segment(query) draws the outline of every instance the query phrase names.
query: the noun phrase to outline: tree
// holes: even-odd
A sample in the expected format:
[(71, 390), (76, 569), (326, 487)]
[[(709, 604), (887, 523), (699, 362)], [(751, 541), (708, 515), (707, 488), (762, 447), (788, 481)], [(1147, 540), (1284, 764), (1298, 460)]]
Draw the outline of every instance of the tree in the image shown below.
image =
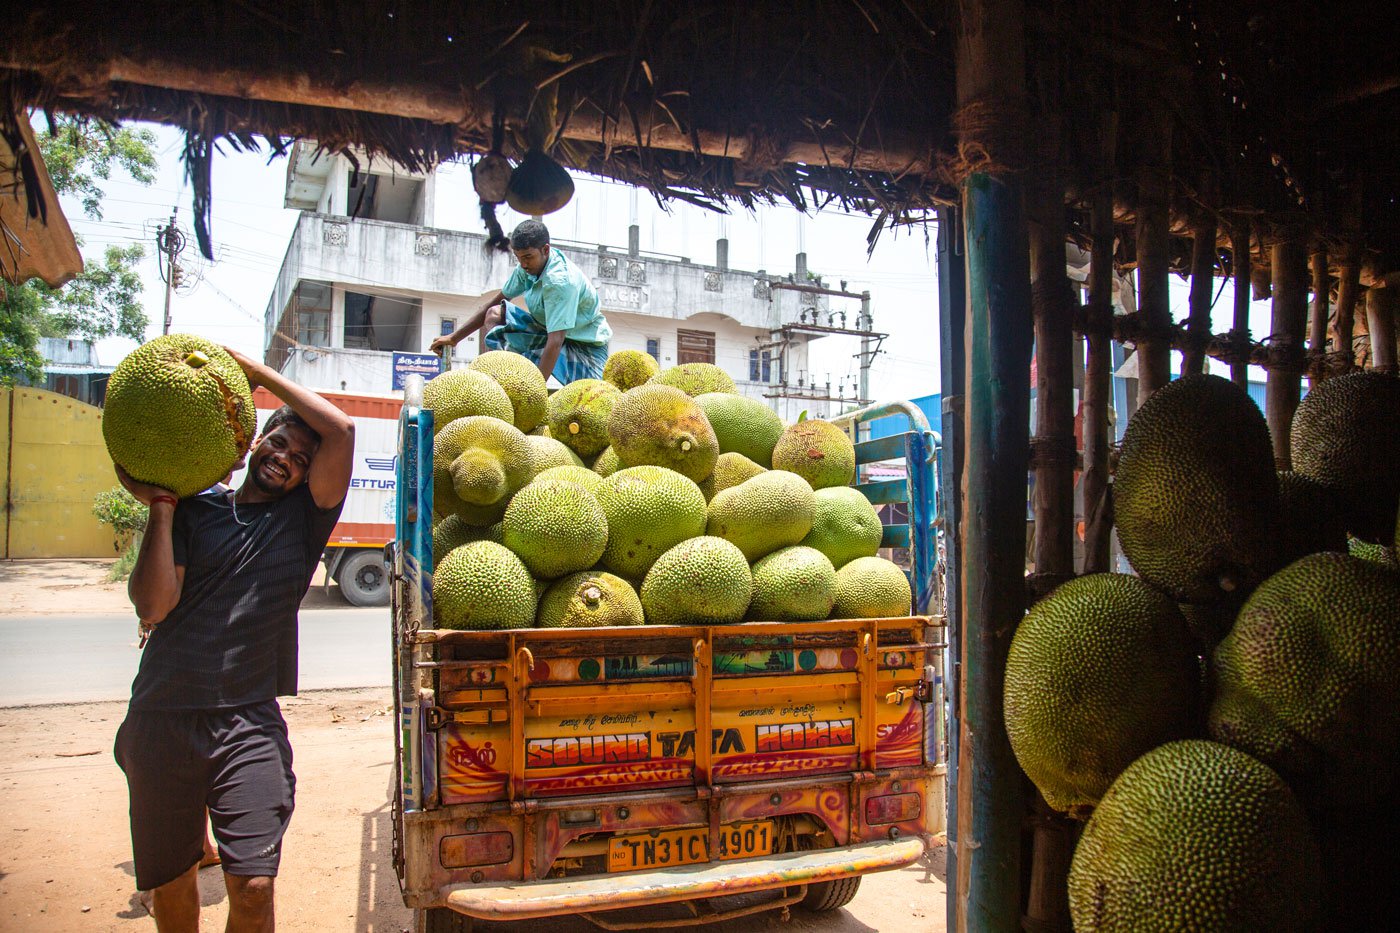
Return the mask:
[[(82, 273), (57, 290), (35, 279), (17, 287), (4, 282), (0, 316), (0, 383), (10, 384), (21, 378), (31, 382), (42, 381), (43, 360), (37, 349), (39, 337), (77, 337), (91, 341), (117, 335), (143, 340), (148, 319), (140, 303), (141, 279), (135, 268), (144, 256), (144, 246), (136, 242), (128, 246), (109, 246), (100, 261), (88, 261)], [(48, 127), (35, 135), (57, 194), (78, 197), (88, 218), (101, 220), (102, 181), (107, 181), (117, 168), (141, 184), (151, 184), (156, 177), (155, 135), (149, 130), (120, 128), (98, 121), (56, 115)]]

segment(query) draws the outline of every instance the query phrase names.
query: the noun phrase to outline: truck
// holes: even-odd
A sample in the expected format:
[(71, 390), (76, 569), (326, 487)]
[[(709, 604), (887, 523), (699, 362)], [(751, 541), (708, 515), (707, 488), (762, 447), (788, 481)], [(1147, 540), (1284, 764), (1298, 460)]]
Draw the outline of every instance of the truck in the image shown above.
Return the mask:
[[(662, 625), (616, 628), (459, 631), (434, 628), (432, 606), (432, 412), (421, 407), (421, 383), (410, 385), (399, 418), (396, 533), (391, 547), (396, 776), (392, 793), (393, 861), (403, 897), (425, 933), (464, 933), (476, 918), (505, 922), (580, 913), (605, 929), (645, 929), (711, 922), (772, 909), (835, 910), (854, 898), (863, 873), (906, 867), (924, 857), (945, 827), (944, 621), (937, 616), (935, 490), (937, 440), (919, 409), (906, 403), (875, 406), (843, 419), (853, 438), (864, 421), (901, 414), (909, 430), (856, 445), (860, 462), (904, 460), (907, 476), (857, 485), (874, 503), (906, 506), (908, 523), (885, 527), (883, 545), (907, 555), (916, 611), (908, 617), (773, 623)], [(707, 899), (751, 892), (771, 892), (718, 910)], [(628, 920), (640, 908), (680, 915)]]

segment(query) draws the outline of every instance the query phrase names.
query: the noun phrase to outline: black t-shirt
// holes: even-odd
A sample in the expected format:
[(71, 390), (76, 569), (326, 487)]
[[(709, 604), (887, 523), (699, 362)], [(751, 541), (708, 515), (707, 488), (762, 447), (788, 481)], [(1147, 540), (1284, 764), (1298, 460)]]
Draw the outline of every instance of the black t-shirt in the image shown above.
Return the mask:
[(217, 488), (183, 500), (176, 507), (172, 531), (174, 563), (185, 568), (181, 599), (167, 617), (155, 627), (145, 647), (132, 690), (131, 708), (146, 710), (197, 710), (233, 708), (297, 693), (298, 608), (343, 505), (320, 510), (304, 483), (281, 499), (262, 503), (234, 504), (233, 491)]

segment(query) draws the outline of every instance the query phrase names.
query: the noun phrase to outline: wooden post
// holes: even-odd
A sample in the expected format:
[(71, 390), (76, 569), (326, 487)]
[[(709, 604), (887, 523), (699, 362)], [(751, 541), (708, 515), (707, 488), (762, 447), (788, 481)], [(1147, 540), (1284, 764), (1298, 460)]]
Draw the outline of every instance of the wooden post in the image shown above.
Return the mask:
[(1083, 570), (1087, 573), (1107, 572), (1110, 568), (1110, 530), (1107, 496), (1109, 436), (1108, 412), (1112, 391), (1112, 339), (1111, 335), (1114, 231), (1112, 191), (1106, 187), (1094, 195), (1091, 207), (1092, 252), (1089, 273), (1089, 301), (1086, 331), (1087, 346), (1083, 414), (1084, 472), (1082, 481), (1086, 528)]
[(1203, 212), (1192, 225), (1193, 247), (1187, 333), (1190, 339), (1183, 357), (1182, 374), (1205, 372), (1205, 350), (1212, 334), (1211, 320), (1216, 252), (1216, 224), (1213, 216)]
[(967, 510), (961, 518), (962, 619), (957, 821), (957, 875), (952, 887), (956, 932), (1017, 930), (1020, 920), (1022, 777), (1007, 738), (1001, 705), (1007, 650), (1025, 609), (1024, 556), (1031, 339), (1032, 331), (1028, 248), (1019, 175), (1002, 169), (1021, 160), (1024, 147), (1025, 7), (1021, 0), (966, 0), (960, 4), (956, 54), (957, 96), (960, 113), (973, 106), (979, 111), (980, 138), (974, 140), (989, 158), (960, 181), (966, 240), (967, 287), (965, 409), (966, 448), (965, 479)]
[(1272, 328), (1274, 345), (1280, 349), (1284, 367), (1270, 369), (1267, 376), (1265, 412), (1273, 443), (1275, 461), (1277, 470), (1291, 470), (1290, 434), (1293, 415), (1298, 405), (1301, 386), (1301, 373), (1295, 366), (1300, 362), (1307, 311), (1308, 257), (1304, 241), (1296, 236), (1275, 243), (1271, 250), (1272, 282)]
[(1330, 279), (1328, 271), (1328, 255), (1324, 246), (1319, 245), (1313, 250), (1310, 260), (1312, 272), (1312, 296), (1310, 308), (1308, 347), (1310, 368), (1310, 387), (1325, 378), (1325, 357), (1327, 350), (1327, 338), (1329, 318), (1329, 303)]
[[(1247, 338), (1249, 331), (1249, 313), (1252, 294), (1252, 282), (1251, 225), (1247, 218), (1242, 218), (1236, 223), (1231, 231), (1234, 294), (1232, 332), (1239, 339)], [(1236, 359), (1231, 362), (1231, 380), (1241, 388), (1246, 390), (1248, 379), (1248, 365), (1243, 359)]]
[(1383, 287), (1372, 286), (1367, 293), (1367, 315), (1370, 338), (1372, 368), (1376, 371), (1393, 374), (1397, 372), (1396, 323), (1397, 305), (1400, 305), (1400, 287), (1393, 286)]
[(1349, 243), (1344, 249), (1341, 258), (1336, 319), (1333, 342), (1340, 364), (1338, 368), (1342, 374), (1355, 368), (1354, 330), (1354, 315), (1360, 292), (1359, 276), (1360, 270), (1358, 249)]
[[(1169, 196), (1166, 159), (1170, 149), (1171, 122), (1162, 114), (1159, 119), (1142, 121), (1140, 141), (1151, 155), (1138, 171), (1138, 194), (1136, 240), (1139, 312), (1143, 321), (1145, 336), (1138, 344), (1138, 407), (1170, 380), (1170, 345), (1166, 335), (1171, 325), (1169, 282), (1170, 247), (1169, 236)], [(1151, 112), (1160, 107), (1146, 107)]]

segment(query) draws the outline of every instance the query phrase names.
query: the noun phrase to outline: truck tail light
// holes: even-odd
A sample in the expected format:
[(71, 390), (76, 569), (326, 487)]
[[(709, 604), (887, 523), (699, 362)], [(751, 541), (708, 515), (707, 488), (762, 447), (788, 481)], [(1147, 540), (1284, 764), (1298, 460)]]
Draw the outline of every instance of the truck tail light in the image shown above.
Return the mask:
[(865, 805), (865, 820), (868, 825), (875, 825), (915, 820), (919, 815), (921, 803), (919, 793), (903, 793), (867, 798)]
[(513, 858), (513, 835), (507, 831), (444, 836), (440, 844), (440, 863), (445, 868), (461, 868), (475, 866), (500, 864), (508, 862)]

